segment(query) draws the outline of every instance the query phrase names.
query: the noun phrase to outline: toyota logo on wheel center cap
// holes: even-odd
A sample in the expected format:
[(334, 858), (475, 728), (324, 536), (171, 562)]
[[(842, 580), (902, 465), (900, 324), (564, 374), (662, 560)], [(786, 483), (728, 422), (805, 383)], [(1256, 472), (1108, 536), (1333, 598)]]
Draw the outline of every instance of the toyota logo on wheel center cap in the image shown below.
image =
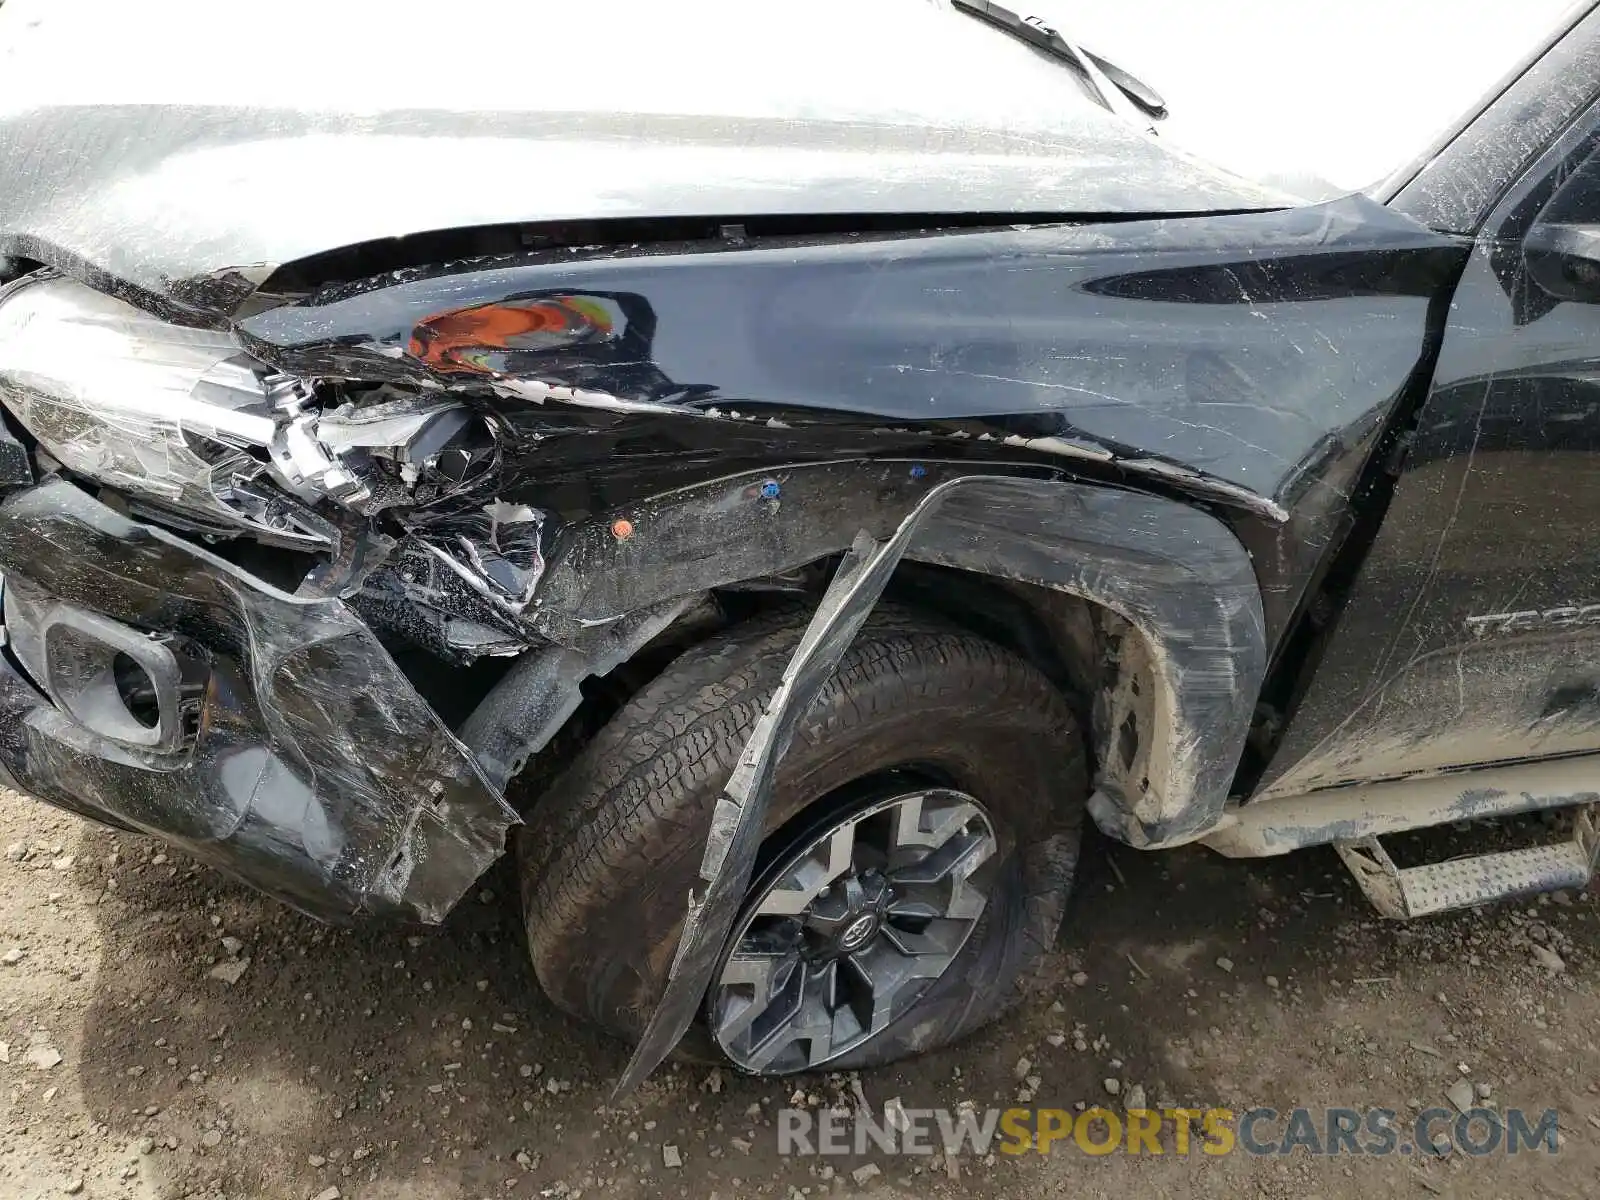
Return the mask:
[(866, 943), (877, 932), (878, 922), (876, 915), (869, 913), (859, 917), (847, 926), (840, 938), (840, 947), (846, 951), (854, 951)]

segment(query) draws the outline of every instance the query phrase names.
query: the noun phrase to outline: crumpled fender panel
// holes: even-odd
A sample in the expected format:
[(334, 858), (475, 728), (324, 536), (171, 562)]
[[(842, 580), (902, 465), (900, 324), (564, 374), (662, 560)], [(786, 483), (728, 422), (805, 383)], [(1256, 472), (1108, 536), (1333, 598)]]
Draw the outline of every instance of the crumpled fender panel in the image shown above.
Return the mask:
[(552, 512), (650, 495), (699, 471), (855, 455), (915, 454), (977, 461), (1003, 455), (1226, 507), (1255, 555), (1274, 641), (1288, 628), (1332, 545), (1342, 540), (1361, 473), (1429, 364), (1430, 313), (1465, 261), (1466, 247), (1358, 196), (1292, 211), (842, 237), (749, 237), (539, 249), (342, 283), (237, 322), (250, 353), (295, 376), (381, 381), (425, 391), (458, 390), (494, 411), (507, 466), (503, 499)]
[(197, 733), (185, 747), (167, 750), (130, 746), (96, 734), (47, 701), (8, 661), (0, 660), (0, 764), (23, 790), (72, 811), (161, 836), (296, 907), (330, 920), (376, 911), (437, 923), (503, 849), (506, 829), (518, 820), (361, 620), (339, 600), (299, 598), (271, 589), (233, 566), (157, 528), (128, 520), (65, 482), (49, 481), (0, 503), (0, 569), (28, 590), (142, 629), (174, 630), (203, 648), (209, 663)]

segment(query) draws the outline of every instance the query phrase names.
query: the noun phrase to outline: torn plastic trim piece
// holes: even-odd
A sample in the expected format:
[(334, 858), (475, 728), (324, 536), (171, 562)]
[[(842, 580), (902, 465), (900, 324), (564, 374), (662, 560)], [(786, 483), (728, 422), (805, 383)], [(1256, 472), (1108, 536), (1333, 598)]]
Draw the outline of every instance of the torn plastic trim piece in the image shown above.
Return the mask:
[(920, 514), (940, 504), (944, 491), (936, 489), (903, 521), (893, 537), (880, 542), (861, 532), (839, 567), (745, 747), (715, 808), (699, 873), (705, 888), (698, 898), (690, 893), (681, 937), (664, 993), (612, 1094), (614, 1099), (635, 1089), (666, 1056), (687, 1031), (703, 997), (753, 871), (776, 766), (792, 740), (796, 724), (815, 701), (883, 591), (908, 542)]
[(527, 506), (493, 500), (475, 509), (420, 523), (413, 529), (415, 544), (425, 553), (433, 557), (489, 603), (513, 617), (520, 616), (533, 599), (545, 570), (543, 547), (545, 513)]
[(504, 849), (505, 831), (519, 820), (361, 620), (342, 601), (291, 596), (156, 527), (130, 521), (61, 480), (51, 480), (0, 502), (0, 567), (8, 578), (24, 578), (54, 601), (142, 631), (180, 631), (209, 652), (210, 666), (197, 740), (173, 753), (119, 744), (95, 733), (57, 708), (0, 659), (0, 762), (23, 790), (71, 811), (156, 835), (304, 911), (329, 920), (380, 912), (437, 923)]
[(774, 773), (794, 730), (864, 623), (903, 556), (1067, 590), (1104, 604), (1138, 627), (1150, 645), (1158, 692), (1158, 728), (1149, 732), (1137, 781), (1108, 765), (1090, 802), (1091, 815), (1111, 834), (1142, 848), (1176, 844), (1198, 837), (1221, 819), (1266, 661), (1264, 618), (1248, 555), (1226, 527), (1205, 513), (1159, 498), (1052, 480), (961, 476), (933, 486), (887, 539), (858, 532), (747, 744), (712, 815), (700, 876), (704, 888), (688, 897), (684, 926), (667, 984), (615, 1094), (637, 1086), (682, 1037), (705, 991), (755, 864)]
[(636, 612), (615, 622), (585, 630), (574, 647), (551, 644), (535, 647), (520, 657), (461, 726), (459, 737), (474, 755), (487, 781), (500, 791), (526, 766), (530, 757), (548, 743), (583, 702), (580, 686), (586, 678), (604, 676), (638, 652), (702, 598), (691, 594)]
[(482, 656), (505, 656), (521, 653), (538, 640), (531, 627), (492, 594), (487, 582), (471, 575), (466, 566), (416, 534), (400, 538), (385, 561), (365, 577), (359, 590), (346, 596), (354, 609), (383, 635), (395, 635), (450, 662), (464, 664)]

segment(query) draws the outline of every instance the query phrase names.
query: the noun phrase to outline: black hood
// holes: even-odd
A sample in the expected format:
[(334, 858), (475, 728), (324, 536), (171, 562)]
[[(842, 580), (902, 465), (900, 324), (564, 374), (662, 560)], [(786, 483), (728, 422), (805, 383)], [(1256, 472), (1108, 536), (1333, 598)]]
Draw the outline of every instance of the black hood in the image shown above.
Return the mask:
[[(233, 298), (286, 262), (351, 245), (438, 229), (599, 219), (831, 214), (1142, 214), (1276, 208), (1285, 197), (1184, 157), (1088, 98), (1065, 67), (939, 2), (823, 0), (790, 10), (704, 0), (666, 5), (619, 0), (569, 7), (489, 2), (474, 9), (473, 28), (493, 36), (463, 48), (439, 42), (437, 5), (400, 1), (276, 5), (271, 22), (249, 7), (206, 5), (154, 34), (142, 10), (84, 0), (12, 0), (0, 10), (0, 251), (131, 287), (130, 299), (215, 308), (201, 282), (228, 277)], [(527, 47), (506, 64), (489, 57), (494, 44)]]

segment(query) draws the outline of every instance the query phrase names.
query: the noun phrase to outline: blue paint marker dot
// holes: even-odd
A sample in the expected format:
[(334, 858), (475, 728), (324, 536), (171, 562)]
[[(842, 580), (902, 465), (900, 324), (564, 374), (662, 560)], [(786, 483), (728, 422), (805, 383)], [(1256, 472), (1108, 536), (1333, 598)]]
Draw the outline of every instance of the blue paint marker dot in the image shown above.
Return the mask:
[(910, 474), (913, 479), (920, 479), (926, 476), (927, 472), (926, 467), (921, 464), (915, 464), (910, 469)]
[(781, 486), (776, 480), (768, 480), (761, 485), (760, 492), (763, 499), (772, 500), (778, 499), (781, 493)]

